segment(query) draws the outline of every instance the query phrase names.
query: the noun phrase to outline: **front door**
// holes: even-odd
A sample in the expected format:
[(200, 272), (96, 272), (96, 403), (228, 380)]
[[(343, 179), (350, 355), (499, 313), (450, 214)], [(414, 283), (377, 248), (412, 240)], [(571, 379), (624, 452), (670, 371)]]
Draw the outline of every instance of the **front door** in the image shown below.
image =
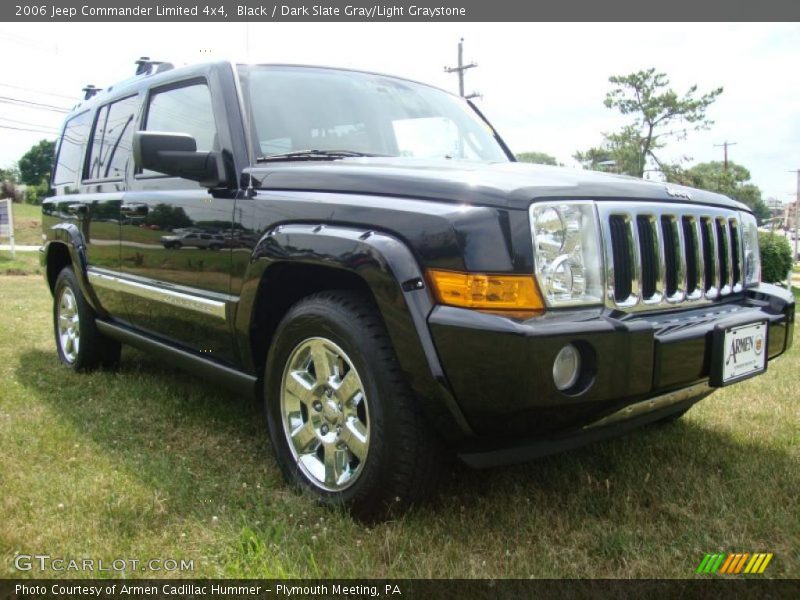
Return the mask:
[[(121, 209), (121, 269), (130, 283), (126, 298), (126, 312), (133, 327), (223, 362), (235, 362), (231, 332), (232, 307), (236, 299), (230, 295), (231, 263), (231, 234), (236, 192), (212, 192), (193, 181), (152, 172), (133, 172)], [(224, 125), (225, 113), (203, 77), (196, 77), (186, 81), (178, 81), (149, 90), (140, 129), (152, 131), (188, 133), (196, 139), (198, 151), (220, 150), (220, 125)]]

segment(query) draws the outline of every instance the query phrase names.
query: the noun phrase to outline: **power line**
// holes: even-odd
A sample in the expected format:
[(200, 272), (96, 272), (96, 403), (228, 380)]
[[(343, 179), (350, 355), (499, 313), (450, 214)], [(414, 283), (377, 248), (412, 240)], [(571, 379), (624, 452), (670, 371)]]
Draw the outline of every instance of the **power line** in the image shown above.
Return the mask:
[(10, 104), (20, 105), (29, 107), (63, 113), (69, 113), (70, 109), (53, 105), (41, 103), (5, 96), (0, 96), (0, 102)]
[(31, 132), (38, 133), (46, 135), (54, 135), (55, 132), (52, 132), (34, 129), (28, 128), (17, 127), (5, 125), (0, 124), (0, 128), (21, 131)]
[(75, 96), (65, 95), (47, 91), (30, 88), (8, 84), (0, 83), (0, 87), (10, 88), (13, 89), (30, 92), (62, 98), (78, 102), (79, 98)]
[(57, 133), (61, 129), (49, 125), (45, 125), (12, 119), (5, 117), (0, 117), (0, 120), (5, 121), (19, 125), (23, 125), (35, 127), (45, 129), (50, 129)]

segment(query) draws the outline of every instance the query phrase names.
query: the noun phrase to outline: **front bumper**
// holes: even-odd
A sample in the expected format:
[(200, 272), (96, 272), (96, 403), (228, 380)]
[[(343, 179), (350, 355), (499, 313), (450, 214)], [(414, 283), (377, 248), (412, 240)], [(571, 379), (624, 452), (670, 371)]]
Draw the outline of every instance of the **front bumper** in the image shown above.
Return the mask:
[[(430, 314), (429, 324), (447, 379), (476, 436), (460, 449), (465, 453), (489, 451), (526, 444), (540, 444), (573, 436), (583, 437), (584, 428), (626, 407), (647, 400), (708, 383), (714, 329), (758, 321), (768, 322), (768, 358), (773, 359), (791, 346), (795, 308), (793, 295), (780, 287), (762, 284), (736, 299), (714, 305), (665, 313), (628, 315), (600, 309), (550, 313), (525, 322), (441, 305)], [(569, 342), (587, 351), (591, 385), (572, 396), (558, 391), (552, 380), (552, 365), (558, 351)], [(665, 414), (681, 410), (711, 392), (705, 392), (658, 409)], [(632, 422), (647, 416), (638, 413)], [(625, 424), (615, 423), (614, 430)]]

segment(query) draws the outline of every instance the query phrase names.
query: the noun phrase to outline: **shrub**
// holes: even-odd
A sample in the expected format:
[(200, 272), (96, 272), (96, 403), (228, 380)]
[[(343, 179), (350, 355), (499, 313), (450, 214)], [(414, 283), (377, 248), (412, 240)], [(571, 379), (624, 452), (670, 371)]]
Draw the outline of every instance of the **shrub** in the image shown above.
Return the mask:
[(42, 200), (50, 195), (50, 187), (48, 181), (42, 181), (41, 183), (34, 185), (27, 185), (25, 192), (25, 203), (37, 205), (42, 203)]
[(759, 243), (761, 259), (762, 275), (762, 281), (769, 283), (775, 283), (785, 281), (788, 273), (792, 267), (792, 250), (788, 241), (785, 237), (769, 233), (759, 232)]

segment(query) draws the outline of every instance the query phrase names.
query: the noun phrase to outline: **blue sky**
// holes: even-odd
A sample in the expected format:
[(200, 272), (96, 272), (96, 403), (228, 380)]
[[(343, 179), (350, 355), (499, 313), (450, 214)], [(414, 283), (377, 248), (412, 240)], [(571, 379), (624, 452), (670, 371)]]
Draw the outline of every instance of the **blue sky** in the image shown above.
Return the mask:
[[(552, 153), (563, 163), (574, 166), (573, 152), (600, 143), (603, 132), (622, 126), (624, 119), (602, 105), (610, 75), (627, 73), (652, 66), (668, 74), (678, 93), (697, 82), (700, 92), (723, 86), (725, 91), (708, 113), (715, 123), (710, 131), (691, 133), (687, 140), (672, 142), (664, 157), (691, 156), (690, 163), (722, 159), (722, 149), (714, 145), (730, 140), (730, 159), (746, 166), (766, 196), (790, 202), (796, 189), (796, 176), (788, 170), (800, 168), (800, 68), (800, 24), (582, 24), (324, 23), (100, 24), (64, 23), (22, 24), (0, 23), (0, 55), (5, 56), (0, 96), (62, 107), (70, 106), (88, 82), (103, 87), (130, 76), (135, 58), (145, 54), (180, 64), (224, 57), (239, 61), (319, 64), (375, 70), (417, 79), (456, 91), (456, 76), (444, 73), (443, 66), (454, 64), (458, 37), (466, 38), (465, 58), (479, 62), (479, 67), (468, 72), (466, 89), (483, 93), (479, 105), (515, 151), (536, 150)], [(64, 114), (55, 111), (2, 103), (0, 114), (0, 166), (8, 166), (39, 139), (53, 135)]]

